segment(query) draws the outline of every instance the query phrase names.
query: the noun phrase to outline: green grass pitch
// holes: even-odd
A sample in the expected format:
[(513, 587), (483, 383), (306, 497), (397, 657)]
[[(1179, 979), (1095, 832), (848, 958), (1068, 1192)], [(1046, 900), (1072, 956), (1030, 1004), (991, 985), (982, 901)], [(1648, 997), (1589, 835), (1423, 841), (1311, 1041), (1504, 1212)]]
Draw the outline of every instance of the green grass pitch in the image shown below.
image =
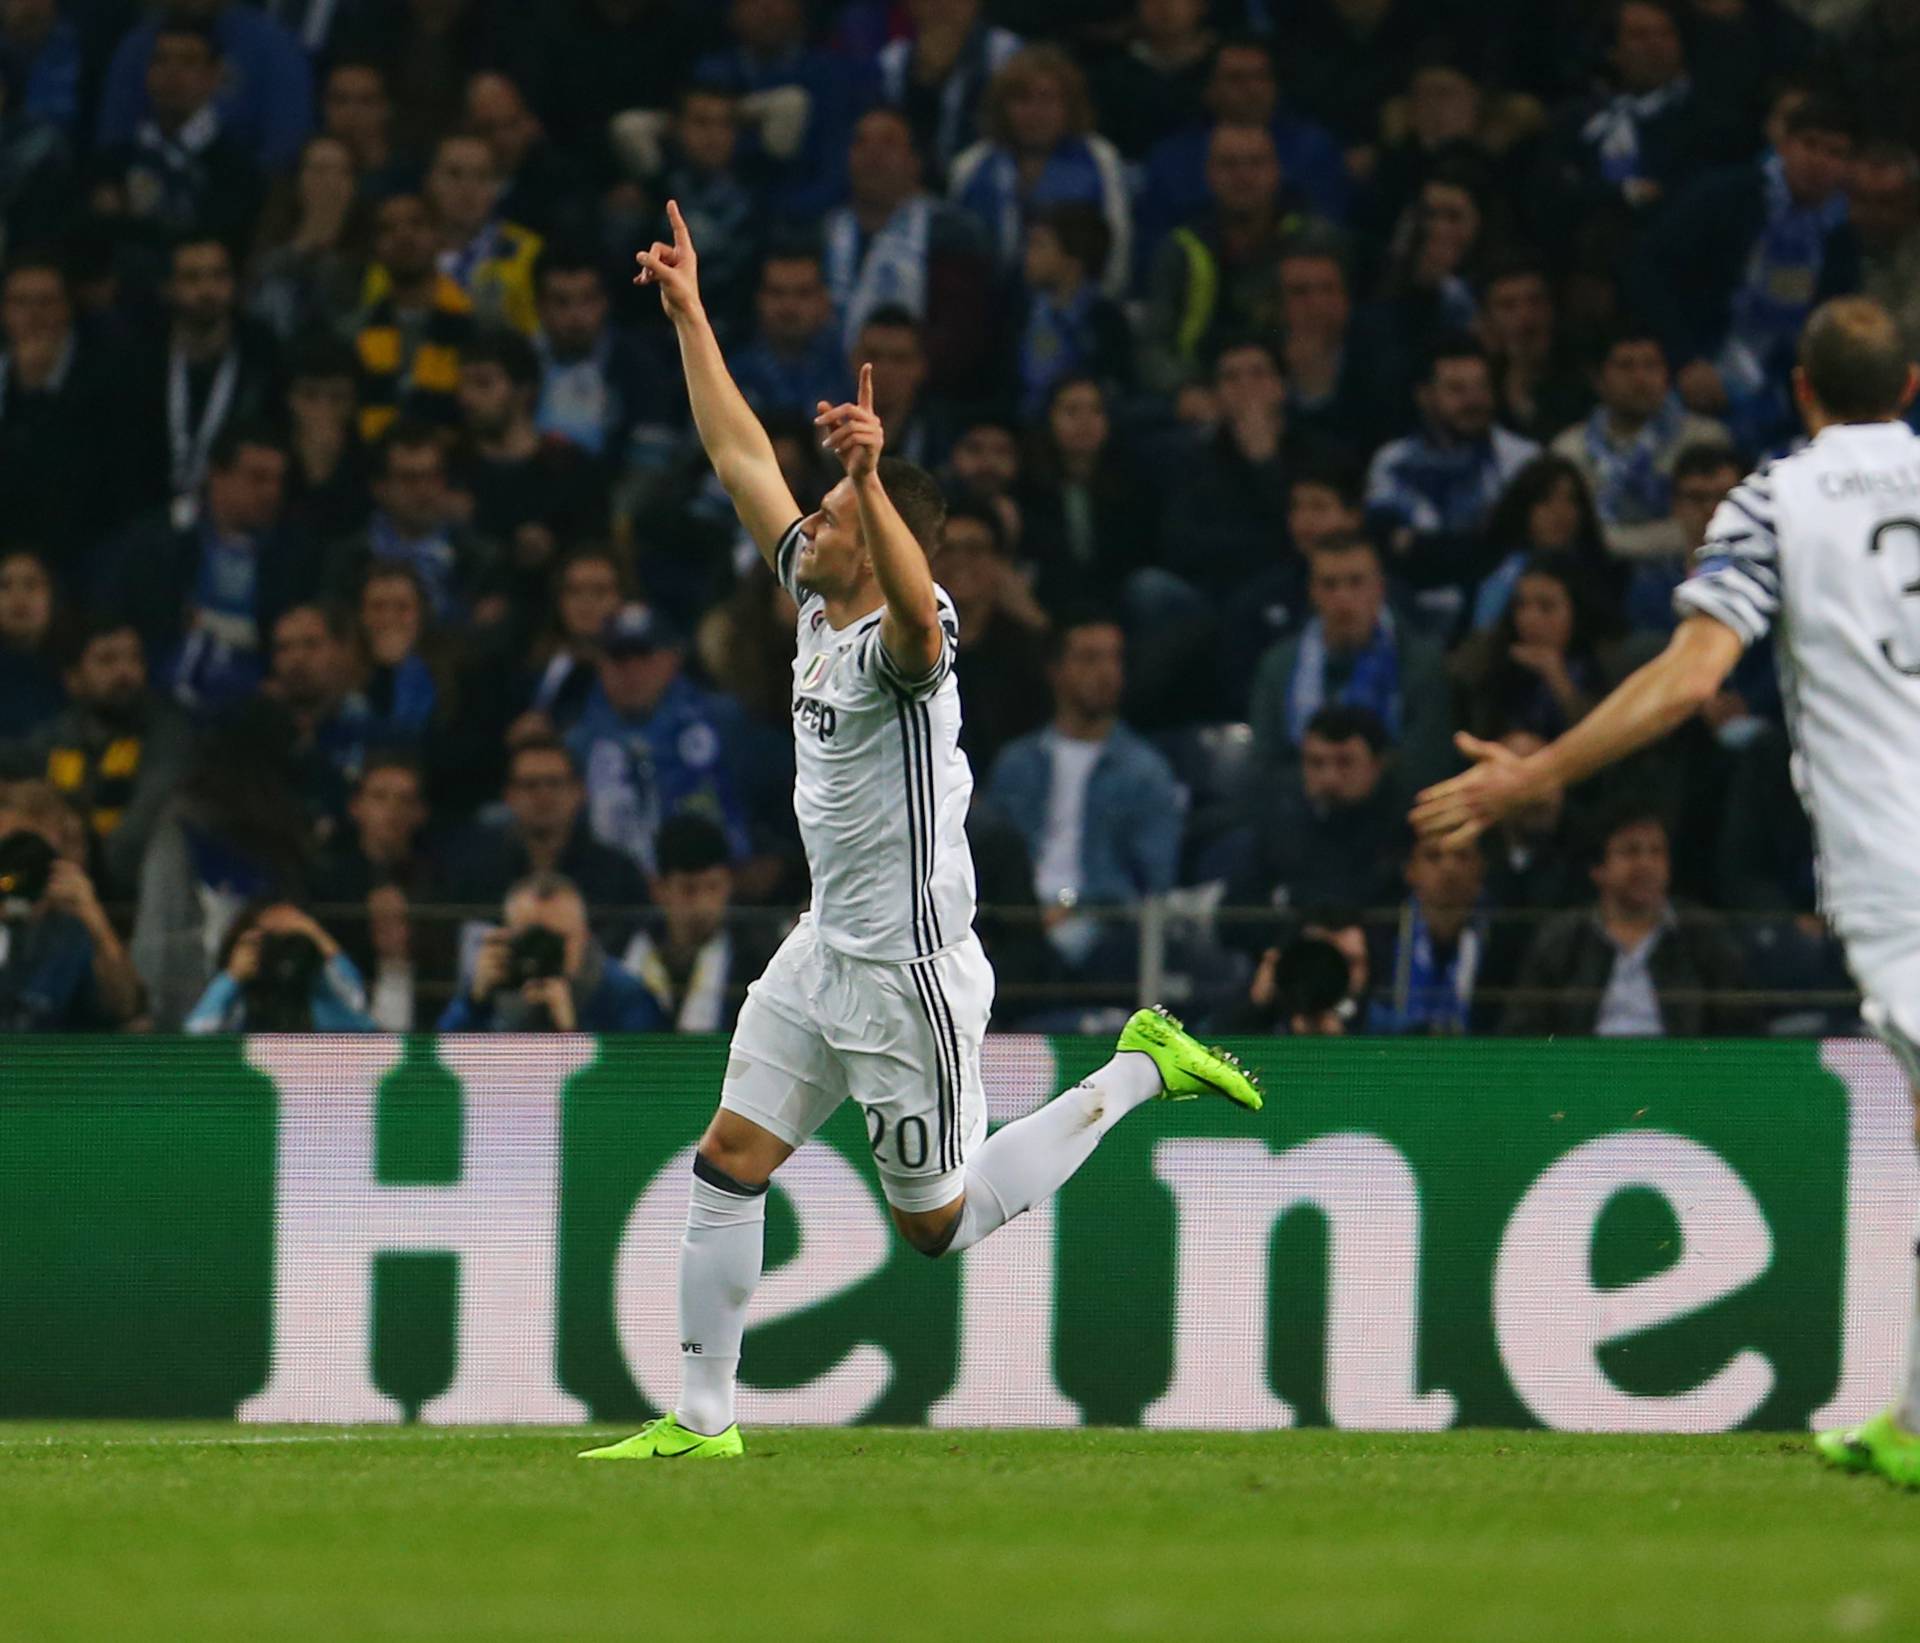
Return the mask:
[(1476, 1432), (1415, 1437), (1310, 1431), (1245, 1434), (756, 1430), (742, 1463), (581, 1465), (572, 1456), (596, 1432), (284, 1429), (160, 1425), (0, 1426), (0, 1634), (11, 1643), (124, 1640), (645, 1639), (998, 1643), (1019, 1639), (1417, 1640), (1421, 1643), (1781, 1643), (1920, 1637), (1920, 1497), (1818, 1469), (1801, 1441), (1773, 1436), (1611, 1438)]

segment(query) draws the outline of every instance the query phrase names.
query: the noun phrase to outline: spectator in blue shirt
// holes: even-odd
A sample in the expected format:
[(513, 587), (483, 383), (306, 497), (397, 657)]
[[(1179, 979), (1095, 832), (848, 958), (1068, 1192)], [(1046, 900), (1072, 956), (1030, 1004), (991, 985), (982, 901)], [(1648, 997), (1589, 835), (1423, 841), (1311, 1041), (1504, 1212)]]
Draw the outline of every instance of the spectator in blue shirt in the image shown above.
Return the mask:
[(599, 679), (567, 744), (585, 776), (589, 824), (598, 841), (624, 853), (649, 876), (656, 872), (655, 839), (664, 820), (682, 811), (704, 812), (724, 828), (734, 860), (746, 856), (749, 836), (728, 760), (724, 703), (681, 674), (685, 642), (661, 610), (634, 602), (616, 612), (603, 635)]
[(190, 1035), (278, 1031), (338, 1033), (374, 1032), (378, 1028), (367, 1011), (364, 983), (357, 968), (339, 945), (314, 919), (290, 902), (278, 902), (241, 913), (223, 943), (221, 965), (181, 1028)]
[(1445, 637), (1464, 614), (1468, 590), (1478, 579), (1484, 552), (1480, 534), (1506, 485), (1540, 452), (1537, 445), (1494, 425), (1495, 400), (1490, 363), (1479, 344), (1464, 336), (1435, 345), (1415, 394), (1422, 422), (1418, 432), (1379, 449), (1369, 469), (1366, 500), (1370, 523), (1387, 549), (1389, 569), (1412, 588), (1422, 625)]
[(122, 1027), (140, 1012), (144, 997), (139, 978), (100, 904), (91, 881), (70, 854), (85, 847), (79, 819), (48, 784), (17, 783), (0, 802), (0, 1032), (101, 1030)]
[(776, 248), (762, 262), (755, 300), (757, 331), (752, 341), (731, 360), (733, 375), (743, 394), (763, 418), (785, 415), (811, 419), (819, 402), (842, 403), (851, 393), (845, 349), (818, 253), (800, 248)]
[[(216, 102), (225, 129), (256, 151), (264, 168), (273, 172), (291, 169), (313, 124), (312, 68), (300, 44), (282, 25), (256, 8), (224, 0), (179, 0), (168, 16), (210, 23), (226, 69)], [(116, 50), (107, 74), (99, 120), (98, 140), (104, 148), (130, 141), (150, 110), (146, 70), (162, 23), (157, 19), (131, 29)]]
[(35, 121), (47, 122), (71, 140), (78, 133), (84, 63), (80, 33), (73, 20), (62, 15), (58, 0), (15, 0), (0, 10), (0, 78), (11, 90), (20, 111)]
[(441, 1032), (643, 1032), (661, 1030), (667, 1024), (652, 994), (604, 951), (590, 929), (585, 901), (569, 879), (545, 872), (521, 882), (506, 896), (503, 926), (489, 932), (481, 942), (468, 983), (447, 1008), (438, 1024)]
[(1082, 975), (1105, 969), (1108, 959), (1124, 964), (1130, 931), (1082, 916), (1079, 909), (1136, 905), (1173, 886), (1179, 857), (1184, 806), (1170, 767), (1160, 754), (1122, 722), (1118, 714), (1125, 683), (1125, 642), (1120, 624), (1109, 618), (1087, 616), (1063, 623), (1053, 637), (1049, 674), (1055, 710), (1051, 726), (1007, 744), (993, 766), (986, 796), (1022, 836), (1034, 865), (1035, 888), (1053, 943), (1069, 966)]

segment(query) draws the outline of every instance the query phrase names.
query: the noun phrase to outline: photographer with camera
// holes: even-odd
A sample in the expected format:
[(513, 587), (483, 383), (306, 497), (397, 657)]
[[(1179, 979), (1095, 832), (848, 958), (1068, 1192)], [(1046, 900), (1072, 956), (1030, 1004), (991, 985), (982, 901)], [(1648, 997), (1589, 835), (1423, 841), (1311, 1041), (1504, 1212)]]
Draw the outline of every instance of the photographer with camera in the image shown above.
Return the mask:
[(336, 942), (317, 922), (289, 901), (256, 904), (237, 916), (223, 944), (220, 968), (183, 1024), (183, 1032), (196, 1035), (280, 1032), (373, 1032), (379, 1030), (366, 1008), (364, 984), (358, 970)]
[(67, 803), (45, 782), (24, 782), (0, 790), (0, 1032), (111, 1030), (124, 1027), (142, 1012), (144, 994), (140, 979), (102, 908), (90, 878), (72, 857), (84, 848), (84, 831)]
[(606, 953), (589, 928), (586, 904), (573, 883), (558, 874), (539, 873), (515, 886), (505, 898), (503, 927), (490, 931), (481, 942), (469, 986), (452, 1001), (438, 1023), (440, 1032), (640, 1032), (661, 1030), (667, 1023), (649, 991)]

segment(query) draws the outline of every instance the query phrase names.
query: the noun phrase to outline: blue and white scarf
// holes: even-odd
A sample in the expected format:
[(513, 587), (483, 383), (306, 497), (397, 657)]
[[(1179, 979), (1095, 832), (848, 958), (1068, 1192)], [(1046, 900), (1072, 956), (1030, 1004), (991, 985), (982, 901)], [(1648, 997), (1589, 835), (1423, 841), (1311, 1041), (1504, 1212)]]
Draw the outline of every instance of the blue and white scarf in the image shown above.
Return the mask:
[(1582, 130), (1582, 138), (1597, 153), (1601, 175), (1607, 181), (1617, 185), (1644, 177), (1640, 162), (1641, 127), (1691, 96), (1691, 80), (1683, 76), (1665, 86), (1643, 94), (1621, 93), (1613, 98), (1588, 119)]
[(1471, 921), (1462, 929), (1452, 954), (1444, 963), (1439, 957), (1417, 896), (1403, 906), (1397, 938), (1391, 996), (1376, 1000), (1368, 1026), (1375, 1032), (1397, 1034), (1414, 1032), (1464, 1034), (1467, 1030), (1473, 992), (1485, 944), (1485, 932), (1479, 920)]
[(1106, 206), (1106, 175), (1092, 147), (1083, 138), (1069, 137), (1061, 142), (1048, 157), (1030, 192), (1022, 196), (1018, 163), (1011, 151), (996, 146), (967, 178), (956, 200), (989, 227), (998, 261), (1009, 267), (1016, 265), (1023, 245), (1024, 221), (1027, 213), (1057, 204), (1078, 203)]
[(824, 275), (840, 318), (843, 344), (850, 352), (868, 315), (883, 306), (902, 305), (917, 318), (925, 315), (933, 200), (923, 194), (903, 203), (874, 235), (864, 236), (852, 207), (843, 207), (827, 216), (824, 233)]
[(264, 676), (264, 661), (258, 617), (259, 551), (253, 539), (243, 536), (223, 538), (207, 523), (199, 531), (200, 552), (196, 567), (189, 628), (177, 651), (163, 662), (162, 670), (173, 698), (194, 713), (209, 712), (250, 695)]
[[(1341, 705), (1363, 707), (1372, 711), (1386, 728), (1390, 741), (1399, 742), (1402, 725), (1402, 704), (1399, 655), (1392, 616), (1383, 611), (1368, 645), (1353, 656), (1351, 672), (1336, 698)], [(1328, 653), (1322, 621), (1316, 616), (1302, 631), (1294, 673), (1289, 684), (1287, 707), (1290, 741), (1295, 747), (1302, 744), (1308, 723), (1326, 703)]]
[[(972, 138), (973, 113), (988, 82), (1024, 44), (1021, 38), (1007, 30), (982, 23), (976, 25), (940, 87), (940, 116), (934, 144), (937, 169), (943, 173)], [(885, 45), (878, 54), (877, 65), (885, 101), (896, 108), (904, 108), (908, 96), (913, 44), (904, 38)]]
[(1741, 432), (1742, 408), (1779, 398), (1797, 339), (1817, 299), (1829, 236), (1848, 220), (1848, 200), (1842, 191), (1816, 206), (1796, 205), (1788, 189), (1782, 158), (1776, 150), (1762, 165), (1766, 220), (1732, 301), (1730, 331), (1716, 364), (1733, 400), (1736, 432)]
[(1670, 512), (1671, 483), (1659, 460), (1679, 437), (1687, 413), (1676, 395), (1670, 393), (1657, 412), (1623, 448), (1610, 439), (1608, 415), (1604, 407), (1595, 410), (1587, 422), (1584, 435), (1587, 456), (1597, 477), (1595, 501), (1600, 518), (1609, 525), (1632, 525), (1666, 518)]
[(1023, 407), (1029, 416), (1039, 416), (1044, 410), (1047, 396), (1054, 383), (1089, 364), (1093, 350), (1091, 319), (1096, 297), (1095, 287), (1086, 284), (1071, 302), (1063, 307), (1041, 292), (1031, 294), (1018, 354)]

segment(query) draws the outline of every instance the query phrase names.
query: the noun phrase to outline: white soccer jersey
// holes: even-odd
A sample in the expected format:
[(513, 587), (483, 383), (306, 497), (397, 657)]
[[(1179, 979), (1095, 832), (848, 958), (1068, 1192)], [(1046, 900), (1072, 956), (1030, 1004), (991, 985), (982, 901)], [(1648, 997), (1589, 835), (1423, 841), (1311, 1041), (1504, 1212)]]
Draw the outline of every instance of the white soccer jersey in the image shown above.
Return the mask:
[(945, 590), (936, 590), (943, 632), (941, 656), (921, 680), (903, 676), (879, 641), (879, 612), (837, 631), (828, 624), (823, 600), (800, 589), (793, 577), (802, 534), (798, 522), (781, 537), (775, 569), (800, 608), (792, 710), (796, 749), (795, 809), (812, 879), (812, 922), (825, 945), (853, 958), (905, 962), (939, 953), (968, 940), (975, 911), (975, 880), (965, 827), (973, 783), (969, 762), (958, 746), (961, 712), (953, 668), (958, 616)]
[(1677, 611), (1713, 615), (1752, 643), (1773, 629), (1794, 753), (1795, 780), (1814, 826), (1823, 908), (1848, 944), (1894, 930), (1920, 931), (1920, 547), (1920, 439), (1903, 423), (1830, 426), (1799, 453), (1763, 466), (1734, 490), (1715, 514), (1691, 578), (1674, 594)]

